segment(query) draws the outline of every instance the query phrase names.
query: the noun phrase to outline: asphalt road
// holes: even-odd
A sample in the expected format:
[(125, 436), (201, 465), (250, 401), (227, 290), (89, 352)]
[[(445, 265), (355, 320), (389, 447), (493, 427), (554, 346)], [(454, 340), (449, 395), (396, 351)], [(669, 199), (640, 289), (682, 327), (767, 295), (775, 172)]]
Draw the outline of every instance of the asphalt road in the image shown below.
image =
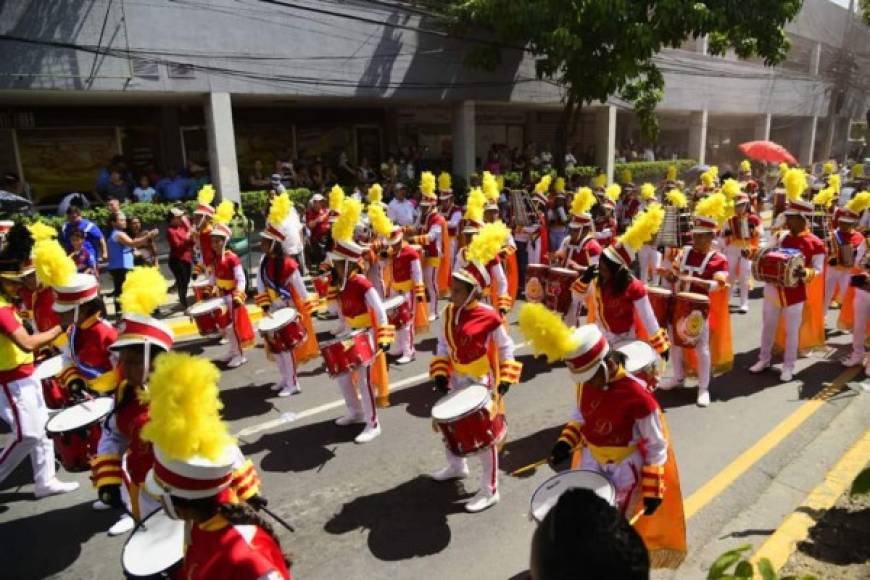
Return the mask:
[[(278, 373), (259, 347), (250, 354), (248, 365), (224, 373), (221, 384), (224, 413), (244, 450), (257, 464), (271, 508), (294, 524), (297, 533), (280, 532), (285, 549), (295, 554), (294, 577), (306, 579), (359, 578), (417, 579), (432, 578), (524, 579), (533, 524), (528, 519), (530, 495), (553, 471), (547, 466), (521, 478), (509, 477), (510, 471), (547, 455), (572, 407), (574, 390), (566, 370), (532, 357), (526, 348), (517, 351), (524, 366), (522, 384), (511, 389), (506, 400), (510, 436), (500, 458), (500, 504), (481, 514), (464, 513), (462, 502), (476, 491), (480, 463), (471, 459), (472, 477), (462, 482), (436, 483), (425, 475), (445, 464), (441, 442), (430, 426), (430, 409), (436, 398), (425, 376), (435, 341), (430, 333), (420, 339), (417, 361), (402, 367), (391, 367), (392, 407), (381, 411), (383, 435), (366, 446), (352, 442), (360, 427), (337, 427), (333, 422), (343, 411), (338, 389), (314, 360), (300, 371), (303, 394), (279, 400), (268, 390)], [(684, 497), (690, 496), (842, 372), (835, 347), (824, 358), (800, 359), (796, 380), (780, 385), (777, 371), (754, 377), (744, 370), (756, 360), (761, 320), (760, 291), (756, 288), (749, 315), (733, 314), (736, 370), (712, 381), (712, 405), (705, 410), (695, 406), (696, 388), (658, 393), (672, 431)], [(86, 473), (63, 475), (81, 481), (82, 489), (70, 495), (34, 500), (28, 465), (0, 487), (0, 559), (3, 578), (120, 578), (119, 560), (124, 538), (108, 538), (104, 531), (115, 521), (116, 514), (92, 511), (93, 493)], [(691, 517), (688, 523), (690, 551), (704, 565), (701, 551), (720, 540), (719, 532), (767, 489), (773, 476), (800, 456), (816, 435), (831, 426), (849, 405), (868, 407), (867, 396), (836, 396), (788, 437)], [(209, 357), (223, 353), (224, 347), (192, 341), (182, 347)], [(742, 531), (746, 540), (758, 544), (779, 521), (771, 518), (764, 529)], [(703, 577), (701, 570), (693, 567), (680, 571), (683, 577)], [(849, 336), (831, 336), (832, 346), (845, 345)], [(317, 323), (320, 334), (333, 326), (334, 322)], [(837, 457), (818, 460), (819, 470)], [(815, 474), (808, 472), (806, 486), (811, 489)], [(514, 325), (510, 333), (521, 342)]]

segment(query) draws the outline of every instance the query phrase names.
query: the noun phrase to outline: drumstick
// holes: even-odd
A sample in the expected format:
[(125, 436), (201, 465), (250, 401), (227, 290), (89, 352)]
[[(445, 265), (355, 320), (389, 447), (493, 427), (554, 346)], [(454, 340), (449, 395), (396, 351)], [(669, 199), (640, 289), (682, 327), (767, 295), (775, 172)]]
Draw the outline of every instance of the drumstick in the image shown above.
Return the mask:
[(644, 510), (639, 510), (629, 521), (629, 525), (634, 526), (634, 525), (640, 518), (640, 517), (644, 515)]
[(511, 476), (517, 476), (526, 472), (531, 471), (545, 464), (549, 461), (549, 458), (545, 458), (520, 468), (510, 473)]
[(259, 509), (263, 511), (288, 530), (295, 533), (295, 528), (283, 519), (276, 514), (270, 510), (265, 506), (260, 506)]

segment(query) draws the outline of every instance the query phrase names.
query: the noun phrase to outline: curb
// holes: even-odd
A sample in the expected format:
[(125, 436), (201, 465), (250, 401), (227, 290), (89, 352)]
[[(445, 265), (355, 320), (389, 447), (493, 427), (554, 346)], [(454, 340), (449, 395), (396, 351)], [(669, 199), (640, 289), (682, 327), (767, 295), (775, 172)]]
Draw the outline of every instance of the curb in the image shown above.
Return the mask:
[(830, 470), (823, 481), (811, 492), (791, 514), (786, 517), (774, 533), (763, 543), (750, 560), (756, 567), (761, 558), (767, 558), (775, 571), (779, 571), (797, 549), (797, 544), (808, 537), (809, 529), (817, 523), (809, 514), (830, 509), (848, 487), (856, 476), (870, 461), (870, 430), (867, 430), (848, 450)]
[[(172, 331), (176, 340), (184, 340), (198, 337), (199, 333), (196, 325), (188, 316), (181, 316), (165, 322)], [(252, 324), (258, 321), (263, 317), (263, 311), (259, 307), (252, 305), (248, 305), (247, 308)]]

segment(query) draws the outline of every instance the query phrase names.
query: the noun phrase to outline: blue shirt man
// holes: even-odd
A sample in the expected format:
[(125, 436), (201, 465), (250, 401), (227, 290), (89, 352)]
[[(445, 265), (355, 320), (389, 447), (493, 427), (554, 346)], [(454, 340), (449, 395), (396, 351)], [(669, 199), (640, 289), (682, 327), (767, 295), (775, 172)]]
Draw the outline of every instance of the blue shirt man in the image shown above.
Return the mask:
[(67, 252), (71, 252), (73, 249), (70, 239), (70, 233), (76, 229), (80, 230), (84, 235), (84, 241), (83, 246), (95, 257), (106, 257), (106, 247), (105, 238), (99, 228), (92, 222), (82, 217), (81, 213), (81, 209), (76, 206), (70, 206), (66, 213), (68, 222), (64, 224), (60, 234), (60, 240)]
[(181, 175), (177, 175), (172, 178), (164, 178), (158, 183), (156, 188), (163, 201), (177, 201), (187, 199), (191, 196), (191, 180)]

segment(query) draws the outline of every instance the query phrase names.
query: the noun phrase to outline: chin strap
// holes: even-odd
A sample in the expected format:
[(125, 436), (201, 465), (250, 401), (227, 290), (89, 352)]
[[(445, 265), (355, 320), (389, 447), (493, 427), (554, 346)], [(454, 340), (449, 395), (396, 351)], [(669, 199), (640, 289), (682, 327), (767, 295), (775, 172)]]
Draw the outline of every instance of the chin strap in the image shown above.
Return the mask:
[(150, 357), (151, 345), (150, 341), (146, 340), (144, 344), (143, 372), (142, 379), (142, 383), (144, 386), (147, 382), (150, 370)]

